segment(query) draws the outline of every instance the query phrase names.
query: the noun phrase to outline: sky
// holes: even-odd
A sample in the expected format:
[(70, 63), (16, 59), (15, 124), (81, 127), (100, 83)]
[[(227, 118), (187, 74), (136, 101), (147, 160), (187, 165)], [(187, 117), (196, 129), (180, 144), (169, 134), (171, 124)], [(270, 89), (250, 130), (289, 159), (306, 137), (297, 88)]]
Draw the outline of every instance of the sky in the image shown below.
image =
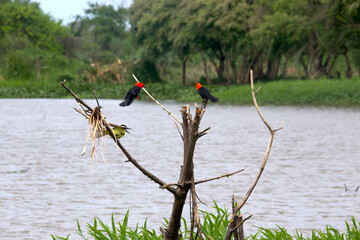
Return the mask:
[(34, 0), (32, 1), (40, 3), (40, 8), (46, 13), (50, 14), (56, 20), (63, 20), (63, 25), (66, 25), (74, 20), (76, 15), (84, 15), (84, 9), (88, 8), (88, 2), (92, 3), (97, 2), (100, 4), (110, 4), (116, 7), (119, 6), (128, 7), (132, 4), (132, 0), (78, 0), (64, 0), (60, 1), (56, 0)]

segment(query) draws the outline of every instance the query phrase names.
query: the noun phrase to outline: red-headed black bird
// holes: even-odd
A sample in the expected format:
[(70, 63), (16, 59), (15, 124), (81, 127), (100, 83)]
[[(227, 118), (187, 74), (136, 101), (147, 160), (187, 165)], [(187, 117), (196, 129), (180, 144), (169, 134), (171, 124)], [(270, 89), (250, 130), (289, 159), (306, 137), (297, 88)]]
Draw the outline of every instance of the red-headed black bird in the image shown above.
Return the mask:
[(131, 88), (127, 93), (124, 101), (119, 104), (119, 105), (123, 107), (128, 106), (133, 102), (136, 97), (138, 100), (139, 96), (138, 95), (140, 94), (141, 90), (144, 86), (144, 84), (139, 82), (140, 83), (136, 83), (134, 87)]
[(195, 86), (199, 95), (200, 95), (203, 100), (208, 99), (209, 99), (213, 102), (217, 102), (219, 99), (211, 95), (211, 94), (208, 89), (204, 87), (198, 82), (196, 82)]

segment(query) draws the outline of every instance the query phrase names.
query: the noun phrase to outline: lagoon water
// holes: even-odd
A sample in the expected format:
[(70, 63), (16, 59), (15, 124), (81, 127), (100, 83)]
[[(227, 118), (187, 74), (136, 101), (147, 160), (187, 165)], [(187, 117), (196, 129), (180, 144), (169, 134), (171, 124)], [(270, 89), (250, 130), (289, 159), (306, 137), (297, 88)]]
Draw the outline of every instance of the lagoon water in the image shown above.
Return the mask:
[[(173, 198), (166, 190), (162, 190), (136, 169), (115, 146), (108, 136), (105, 142), (105, 164), (101, 155), (101, 143), (97, 147), (98, 159), (92, 164), (90, 155), (91, 145), (87, 144), (86, 154), (81, 156), (88, 132), (87, 120), (71, 108), (78, 106), (74, 100), (38, 99), (1, 99), (0, 104), (1, 119), (0, 129), (0, 239), (51, 239), (50, 234), (66, 237), (70, 232), (70, 239), (80, 239), (76, 233), (77, 218), (85, 231), (86, 222), (92, 222), (95, 215), (109, 225), (112, 212), (117, 220), (121, 220), (130, 208), (129, 224), (134, 227), (139, 220), (141, 226), (146, 218), (149, 229), (159, 229), (164, 219), (170, 216)], [(262, 177), (242, 211), (244, 216), (254, 215), (245, 224), (246, 235), (256, 232), (256, 226), (270, 227), (285, 226), (291, 232), (296, 229), (307, 234), (311, 229), (323, 229), (329, 224), (340, 230), (345, 230), (345, 220), (349, 221), (352, 215), (360, 221), (360, 190), (355, 191), (360, 184), (360, 108), (263, 106), (261, 111), (275, 129), (284, 120), (284, 128), (276, 134), (269, 160)], [(206, 179), (244, 168), (243, 172), (228, 178), (202, 184), (197, 186), (198, 197), (210, 207), (199, 204), (200, 209), (211, 212), (214, 200), (220, 206), (230, 208), (232, 195), (239, 201), (244, 196), (260, 167), (268, 142), (269, 134), (253, 106), (234, 106), (209, 103), (200, 128), (211, 127), (209, 134), (199, 139), (194, 158), (196, 180)], [(177, 181), (182, 159), (182, 141), (171, 117), (154, 103), (137, 101), (129, 107), (123, 108), (118, 107), (120, 100), (100, 100), (103, 112), (109, 122), (127, 125), (133, 129), (121, 141), (137, 161), (165, 182), (172, 183)], [(164, 102), (167, 107), (180, 118), (180, 104)], [(188, 204), (183, 215), (188, 218)], [(94, 106), (95, 102), (89, 99), (88, 104)]]

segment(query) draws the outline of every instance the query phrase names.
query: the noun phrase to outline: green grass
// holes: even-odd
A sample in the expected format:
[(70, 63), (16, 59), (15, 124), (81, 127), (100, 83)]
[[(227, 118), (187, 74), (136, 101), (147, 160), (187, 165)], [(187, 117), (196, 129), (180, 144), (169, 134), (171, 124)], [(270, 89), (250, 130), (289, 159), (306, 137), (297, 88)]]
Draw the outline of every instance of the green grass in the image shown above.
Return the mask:
[[(259, 82), (255, 84), (255, 90), (261, 86), (260, 90), (257, 94), (257, 99), (259, 104), (274, 105), (355, 105), (360, 104), (360, 78), (355, 78), (351, 80), (331, 80), (327, 79), (313, 80), (283, 80), (267, 82)], [(246, 85), (247, 86), (235, 86), (222, 91), (214, 92), (223, 102), (238, 104), (248, 104), (252, 103), (250, 86)]]
[[(254, 85), (256, 89), (261, 86), (261, 90), (258, 92), (257, 97), (259, 104), (266, 105), (324, 105), (347, 106), (356, 105), (360, 104), (360, 78), (358, 77), (351, 80), (332, 80), (328, 79), (312, 80), (282, 80), (266, 82), (258, 82)], [(63, 89), (58, 81), (8, 81), (4, 80), (0, 82), (0, 94), (1, 98), (66, 98), (71, 96)], [(95, 91), (98, 98), (123, 99), (128, 90), (134, 84), (96, 83), (88, 83), (77, 81), (72, 82), (67, 82), (68, 86), (82, 98), (93, 98), (91, 89)], [(175, 100), (179, 102), (192, 102), (200, 100), (196, 92), (194, 87), (190, 85), (186, 86), (174, 83), (155, 83), (146, 85), (146, 89), (158, 100)], [(212, 93), (220, 99), (220, 103), (245, 105), (252, 104), (251, 94), (249, 85), (241, 85), (223, 86), (213, 85), (211, 86), (206, 86)], [(150, 101), (150, 98), (146, 94), (142, 93), (143, 100)]]
[[(278, 226), (274, 229), (270, 229), (259, 227), (258, 232), (246, 237), (247, 240), (263, 240), (267, 239), (272, 240), (293, 240), (291, 239), (301, 240), (360, 240), (360, 222), (357, 222), (353, 216), (350, 224), (345, 221), (346, 228), (346, 232), (341, 232), (330, 226), (326, 226), (326, 230), (313, 230), (311, 234), (305, 236), (297, 231), (291, 234), (283, 227)], [(128, 227), (129, 212), (128, 210), (122, 221), (115, 222), (113, 214), (111, 217), (111, 226), (106, 225), (98, 218), (94, 218), (94, 222), (92, 224), (88, 223), (86, 226), (86, 232), (93, 240), (124, 240), (128, 239), (137, 240), (160, 240), (162, 237), (159, 231), (151, 230), (147, 228), (147, 224), (146, 220), (141, 228), (137, 224), (135, 228)], [(229, 223), (229, 216), (227, 209), (218, 207), (215, 202), (215, 213), (211, 213), (204, 211), (202, 213), (202, 231), (213, 240), (222, 240), (226, 235), (227, 227)], [(183, 219), (182, 229), (180, 233), (183, 239), (189, 239), (191, 233), (190, 230), (190, 224)], [(77, 234), (83, 239), (88, 239), (80, 225), (79, 221), (77, 221)], [(66, 237), (62, 237), (51, 235), (54, 240), (71, 239), (70, 234)], [(165, 218), (165, 228), (168, 222)], [(195, 234), (193, 236), (195, 240)]]
[(354, 240), (360, 240), (360, 222), (356, 222), (355, 218), (353, 216), (351, 220), (352, 222), (352, 226), (347, 222), (345, 220), (346, 228), (346, 232), (340, 232), (336, 229), (331, 226), (327, 225), (325, 231), (319, 230), (313, 230), (310, 236), (305, 236), (297, 231), (292, 235), (288, 233), (284, 227), (277, 226), (277, 229), (268, 229), (260, 227), (258, 233), (251, 235), (246, 239), (251, 240), (266, 240), (264, 239), (273, 240), (290, 240), (294, 239), (299, 240)]

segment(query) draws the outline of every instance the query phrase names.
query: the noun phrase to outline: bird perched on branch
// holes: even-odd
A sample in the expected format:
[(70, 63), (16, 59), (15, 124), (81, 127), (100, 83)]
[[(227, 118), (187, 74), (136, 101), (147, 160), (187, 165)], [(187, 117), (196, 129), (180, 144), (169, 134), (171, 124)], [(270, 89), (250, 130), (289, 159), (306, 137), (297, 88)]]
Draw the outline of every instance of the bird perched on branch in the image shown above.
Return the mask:
[(199, 82), (196, 82), (195, 85), (196, 88), (198, 93), (201, 97), (204, 100), (208, 100), (209, 98), (212, 102), (216, 102), (220, 100), (216, 97), (212, 96), (209, 90), (201, 85)]
[(141, 90), (144, 86), (144, 84), (139, 82), (140, 83), (136, 83), (135, 86), (130, 89), (127, 93), (125, 97), (125, 100), (119, 104), (119, 105), (123, 107), (128, 106), (133, 102), (135, 98), (138, 99), (139, 99), (139, 95), (141, 91)]
[[(121, 126), (115, 124), (111, 124), (112, 128), (112, 130), (114, 133), (116, 137), (116, 139), (118, 139), (122, 138), (125, 134), (125, 133), (129, 133), (128, 129), (132, 129), (130, 128), (129, 128), (125, 125), (124, 124), (120, 125)], [(110, 137), (110, 134), (108, 130), (102, 132), (97, 136), (99, 137), (103, 137), (101, 136), (109, 135)]]

